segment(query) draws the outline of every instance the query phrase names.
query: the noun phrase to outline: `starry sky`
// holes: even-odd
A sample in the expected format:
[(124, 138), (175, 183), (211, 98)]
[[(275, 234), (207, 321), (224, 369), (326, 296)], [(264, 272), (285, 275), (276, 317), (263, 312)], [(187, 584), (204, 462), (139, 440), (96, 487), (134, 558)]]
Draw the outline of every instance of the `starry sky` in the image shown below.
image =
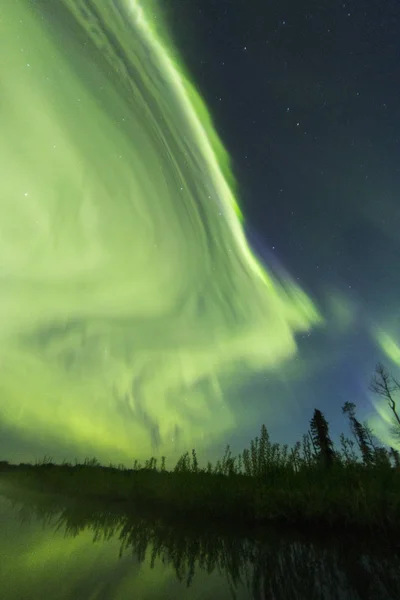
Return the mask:
[[(377, 360), (382, 360), (394, 373), (400, 365), (398, 346), (400, 339), (400, 272), (397, 267), (400, 254), (400, 160), (399, 41), (400, 5), (392, 0), (374, 0), (351, 2), (274, 0), (265, 2), (195, 0), (191, 2), (173, 2), (168, 17), (185, 60), (209, 108), (232, 161), (240, 189), (241, 205), (247, 220), (249, 239), (268, 265), (286, 269), (316, 301), (327, 320), (324, 330), (299, 336), (296, 359), (302, 376), (290, 388), (302, 408), (292, 417), (276, 420), (274, 430), (280, 440), (306, 430), (310, 413), (316, 405), (324, 411), (335, 433), (347, 430), (340, 408), (345, 400), (355, 401), (361, 418), (375, 414), (367, 385)], [(384, 352), (381, 331), (391, 340), (394, 352)], [(265, 402), (269, 404), (269, 380), (265, 384)], [(257, 402), (257, 411), (263, 415), (263, 403)], [(376, 421), (375, 430), (384, 432)]]
[(3, 348), (1, 360), (0, 451), (12, 460), (31, 460), (49, 454), (58, 460), (90, 456), (128, 464), (133, 456), (143, 459), (153, 454), (175, 458), (194, 445), (205, 458), (218, 458), (227, 442), (240, 451), (265, 423), (273, 441), (292, 444), (307, 431), (314, 407), (320, 408), (328, 419), (334, 441), (348, 428), (340, 408), (346, 400), (356, 402), (359, 420), (367, 419), (378, 438), (388, 444), (387, 408), (367, 390), (376, 362), (381, 359), (393, 372), (400, 367), (400, 343), (398, 254), (400, 223), (398, 147), (399, 85), (397, 79), (399, 8), (395, 2), (322, 3), (154, 0), (116, 0), (109, 2), (74, 0), (18, 0), (0, 10), (1, 50), (0, 75), (6, 90), (0, 106), (1, 143), (0, 237), (2, 289), (0, 332)]

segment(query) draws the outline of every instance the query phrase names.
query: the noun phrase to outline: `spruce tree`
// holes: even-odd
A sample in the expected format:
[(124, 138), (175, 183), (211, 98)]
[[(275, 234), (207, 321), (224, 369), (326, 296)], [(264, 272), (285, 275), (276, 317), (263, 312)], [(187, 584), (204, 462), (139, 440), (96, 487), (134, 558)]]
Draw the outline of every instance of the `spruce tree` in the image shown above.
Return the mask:
[(350, 427), (362, 454), (363, 463), (367, 466), (373, 464), (374, 450), (372, 442), (371, 444), (372, 433), (369, 429), (365, 429), (361, 423), (356, 419), (355, 412), (355, 404), (347, 401), (343, 404), (342, 411), (344, 414), (348, 414), (350, 423)]
[(370, 442), (364, 428), (358, 420), (353, 416), (353, 423), (354, 429), (356, 436), (362, 455), (365, 466), (370, 466), (373, 462), (373, 453)]
[(329, 435), (329, 426), (321, 410), (315, 409), (310, 424), (312, 439), (314, 446), (317, 450), (318, 455), (324, 466), (328, 468), (331, 467), (336, 457), (333, 447), (333, 443)]

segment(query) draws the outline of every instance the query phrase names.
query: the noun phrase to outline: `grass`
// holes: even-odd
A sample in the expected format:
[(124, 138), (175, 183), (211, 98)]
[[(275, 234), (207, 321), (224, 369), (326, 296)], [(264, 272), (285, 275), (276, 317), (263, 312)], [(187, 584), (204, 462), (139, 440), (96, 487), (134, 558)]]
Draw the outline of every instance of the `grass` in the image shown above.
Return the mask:
[(164, 456), (159, 466), (154, 456), (143, 465), (136, 460), (132, 469), (111, 465), (103, 466), (95, 459), (86, 459), (83, 464), (54, 464), (49, 457), (35, 464), (12, 465), (5, 461), (0, 462), (0, 478), (33, 489), (86, 499), (110, 502), (122, 502), (128, 507), (150, 509), (156, 513), (172, 515), (210, 522), (216, 521), (258, 526), (265, 522), (278, 522), (303, 527), (329, 527), (361, 530), (398, 536), (400, 532), (400, 472), (391, 465), (389, 460), (377, 461), (366, 466), (349, 449), (351, 443), (342, 436), (342, 452), (336, 452), (336, 460), (330, 468), (325, 468), (317, 453), (311, 451), (308, 436), (303, 436), (303, 445), (298, 441), (290, 451), (287, 445), (271, 444), (267, 430), (263, 425), (260, 438), (255, 438), (244, 452), (233, 458), (228, 445), (223, 458), (215, 464), (200, 469), (195, 450), (182, 456), (172, 470), (167, 471)]

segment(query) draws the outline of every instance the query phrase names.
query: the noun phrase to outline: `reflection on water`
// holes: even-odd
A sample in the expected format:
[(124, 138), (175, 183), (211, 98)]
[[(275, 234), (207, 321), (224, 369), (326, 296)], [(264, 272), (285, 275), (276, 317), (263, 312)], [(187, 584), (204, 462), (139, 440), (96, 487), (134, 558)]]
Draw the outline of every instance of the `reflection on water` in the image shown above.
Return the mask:
[(304, 600), (353, 599), (390, 600), (400, 598), (399, 553), (387, 545), (373, 546), (349, 537), (336, 540), (289, 535), (275, 529), (248, 535), (244, 532), (200, 528), (194, 524), (179, 524), (142, 515), (129, 514), (120, 507), (105, 508), (58, 497), (22, 492), (0, 483), (0, 596), (2, 600), (69, 599), (79, 600), (128, 599), (238, 599)]

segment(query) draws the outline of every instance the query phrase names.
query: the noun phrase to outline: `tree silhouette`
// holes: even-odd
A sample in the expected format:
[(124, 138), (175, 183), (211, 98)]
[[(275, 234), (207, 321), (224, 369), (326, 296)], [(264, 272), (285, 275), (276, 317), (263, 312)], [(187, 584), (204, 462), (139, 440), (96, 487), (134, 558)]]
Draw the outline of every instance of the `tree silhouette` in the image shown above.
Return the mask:
[(389, 452), (393, 459), (395, 467), (398, 468), (400, 468), (400, 454), (398, 450), (393, 448), (394, 447), (390, 447), (390, 451)]
[(336, 457), (333, 447), (333, 443), (329, 435), (329, 426), (323, 414), (319, 409), (315, 409), (313, 416), (310, 422), (311, 435), (314, 446), (316, 449), (319, 457), (325, 467), (331, 467)]
[(386, 399), (389, 407), (393, 414), (393, 422), (391, 432), (397, 439), (400, 439), (400, 418), (396, 408), (395, 394), (400, 391), (400, 382), (395, 379), (381, 363), (378, 363), (376, 367), (374, 376), (370, 384), (369, 389), (376, 394)]
[(373, 464), (375, 450), (372, 439), (372, 433), (370, 429), (362, 425), (357, 419), (355, 415), (355, 404), (347, 401), (343, 404), (342, 411), (344, 414), (348, 414), (350, 422), (350, 427), (362, 454), (363, 461), (366, 466)]

